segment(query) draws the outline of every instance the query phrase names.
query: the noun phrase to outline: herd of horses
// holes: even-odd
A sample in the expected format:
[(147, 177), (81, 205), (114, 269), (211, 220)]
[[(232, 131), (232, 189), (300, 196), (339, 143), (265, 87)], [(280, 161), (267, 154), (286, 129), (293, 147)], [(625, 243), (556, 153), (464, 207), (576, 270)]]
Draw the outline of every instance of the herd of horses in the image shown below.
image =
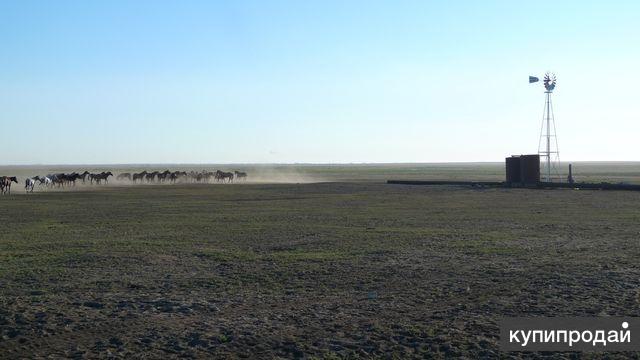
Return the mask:
[[(187, 182), (208, 183), (213, 181), (225, 183), (229, 183), (235, 180), (242, 180), (246, 181), (248, 177), (247, 173), (238, 171), (228, 172), (218, 170), (214, 172), (210, 171), (203, 171), (199, 172), (173, 171), (166, 170), (162, 172), (158, 171), (149, 172), (145, 171), (138, 173), (121, 173), (115, 178), (120, 181), (130, 181), (134, 183), (145, 183), (149, 184)], [(36, 185), (48, 187), (54, 187), (75, 186), (77, 180), (83, 183), (98, 184), (108, 184), (109, 178), (115, 175), (110, 171), (98, 173), (91, 173), (87, 171), (81, 173), (74, 172), (69, 174), (61, 173), (53, 174), (49, 174), (45, 176), (37, 176), (25, 179), (25, 192), (33, 192)], [(18, 177), (0, 176), (0, 195), (10, 194), (12, 183), (18, 183)]]
[(219, 170), (213, 172), (207, 171), (197, 172), (173, 171), (166, 170), (162, 172), (157, 171), (151, 172), (143, 171), (139, 173), (123, 173), (117, 176), (117, 180), (130, 180), (134, 183), (141, 182), (153, 183), (154, 182), (166, 182), (175, 183), (181, 180), (196, 182), (209, 182), (213, 180), (220, 182), (233, 182), (234, 179), (243, 180), (247, 180), (247, 173), (238, 171), (230, 172), (226, 172)]

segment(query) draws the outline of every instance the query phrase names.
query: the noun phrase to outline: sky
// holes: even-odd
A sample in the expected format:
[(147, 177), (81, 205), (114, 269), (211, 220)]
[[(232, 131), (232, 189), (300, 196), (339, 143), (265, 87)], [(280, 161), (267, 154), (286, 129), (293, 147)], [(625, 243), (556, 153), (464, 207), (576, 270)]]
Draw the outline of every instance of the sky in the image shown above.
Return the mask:
[(537, 152), (544, 104), (543, 84), (528, 84), (528, 75), (542, 77), (547, 70), (557, 73), (558, 81), (553, 100), (561, 161), (639, 161), (640, 107), (638, 96), (640, 53), (640, 2), (634, 1), (278, 1), (63, 1), (0, 1), (0, 165), (42, 164), (207, 163), (333, 163), (502, 161), (506, 155)]

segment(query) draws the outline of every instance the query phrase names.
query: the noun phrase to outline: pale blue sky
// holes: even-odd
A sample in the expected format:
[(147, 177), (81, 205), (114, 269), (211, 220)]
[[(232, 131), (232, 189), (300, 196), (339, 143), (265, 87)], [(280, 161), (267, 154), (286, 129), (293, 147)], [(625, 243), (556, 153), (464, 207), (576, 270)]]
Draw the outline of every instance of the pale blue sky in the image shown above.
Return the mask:
[(553, 98), (562, 160), (640, 160), (637, 140), (640, 130), (638, 93), (640, 54), (640, 3), (633, 1), (472, 1), (0, 1), (0, 144), (0, 164), (161, 163), (223, 163), (500, 161), (511, 153), (536, 153), (544, 100), (542, 84), (529, 85), (526, 77), (552, 70), (558, 74), (558, 86)]

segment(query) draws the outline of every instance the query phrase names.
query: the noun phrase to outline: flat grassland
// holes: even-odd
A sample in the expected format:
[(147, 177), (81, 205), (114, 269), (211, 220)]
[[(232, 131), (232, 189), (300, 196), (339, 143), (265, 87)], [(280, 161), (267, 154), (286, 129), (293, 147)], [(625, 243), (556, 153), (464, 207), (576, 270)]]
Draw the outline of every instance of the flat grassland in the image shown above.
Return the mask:
[[(0, 198), (0, 358), (37, 357), (236, 357), (347, 357), (498, 356), (498, 319), (504, 316), (640, 316), (640, 192), (555, 190), (489, 189), (389, 185), (374, 181), (284, 184), (184, 185), (86, 188), (82, 191), (23, 193)], [(532, 356), (526, 353), (510, 353), (514, 356)]]

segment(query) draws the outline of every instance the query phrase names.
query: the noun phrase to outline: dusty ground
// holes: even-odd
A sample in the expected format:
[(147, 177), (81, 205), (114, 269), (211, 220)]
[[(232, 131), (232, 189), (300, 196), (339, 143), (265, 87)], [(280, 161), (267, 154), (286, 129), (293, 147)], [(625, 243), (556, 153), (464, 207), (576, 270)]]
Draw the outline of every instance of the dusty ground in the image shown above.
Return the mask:
[[(171, 357), (448, 357), (541, 356), (545, 354), (499, 353), (497, 320), (502, 316), (529, 315), (639, 316), (640, 193), (560, 190), (518, 190), (396, 186), (373, 183), (326, 183), (318, 184), (207, 186), (190, 185), (104, 188), (99, 191), (37, 193), (0, 197), (0, 357)], [(557, 358), (576, 354), (546, 354)]]

